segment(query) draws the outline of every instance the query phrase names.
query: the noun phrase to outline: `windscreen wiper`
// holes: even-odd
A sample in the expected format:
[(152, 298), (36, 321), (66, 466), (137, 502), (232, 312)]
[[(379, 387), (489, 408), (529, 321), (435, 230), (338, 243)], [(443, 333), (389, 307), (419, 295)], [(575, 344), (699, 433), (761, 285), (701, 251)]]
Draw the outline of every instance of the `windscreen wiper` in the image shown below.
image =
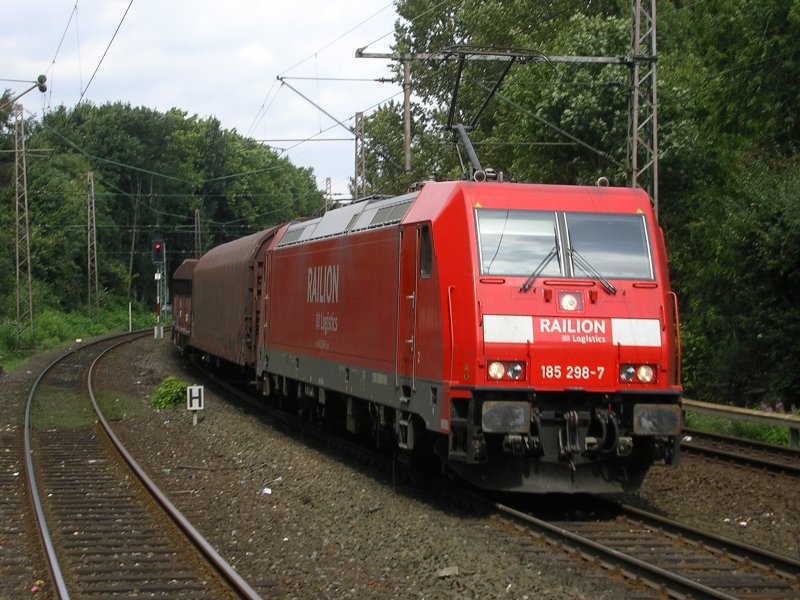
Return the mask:
[(572, 257), (573, 263), (593, 278), (600, 282), (603, 287), (609, 294), (614, 295), (617, 293), (616, 287), (610, 282), (573, 248), (569, 251)]
[(535, 281), (541, 274), (550, 262), (557, 254), (557, 249), (555, 245), (548, 253), (526, 281), (520, 288), (520, 292), (527, 292), (533, 285)]

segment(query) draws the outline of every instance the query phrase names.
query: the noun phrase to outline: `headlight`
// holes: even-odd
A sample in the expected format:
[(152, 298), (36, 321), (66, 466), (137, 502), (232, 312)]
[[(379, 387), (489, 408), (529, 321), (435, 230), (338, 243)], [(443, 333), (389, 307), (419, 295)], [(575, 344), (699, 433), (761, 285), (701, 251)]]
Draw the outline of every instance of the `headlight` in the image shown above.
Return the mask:
[(580, 292), (570, 292), (560, 291), (558, 294), (558, 301), (560, 309), (567, 312), (582, 311), (583, 309), (583, 299)]
[(507, 376), (511, 379), (515, 380), (519, 380), (523, 376), (524, 372), (523, 366), (519, 363), (511, 363), (507, 370)]
[(654, 372), (653, 368), (649, 365), (640, 365), (636, 370), (636, 374), (639, 381), (643, 383), (649, 383), (653, 382), (654, 378)]
[(620, 380), (624, 382), (633, 382), (635, 375), (635, 368), (631, 365), (622, 365), (620, 368)]
[(655, 374), (655, 369), (653, 365), (645, 364), (621, 364), (619, 370), (619, 381), (626, 383), (654, 383), (656, 379)]
[(500, 362), (491, 362), (489, 365), (488, 370), (489, 378), (497, 380), (502, 379), (505, 373), (505, 366)]
[(507, 361), (489, 361), (487, 371), (488, 377), (493, 380), (511, 380), (515, 381), (524, 380), (526, 376), (525, 362)]

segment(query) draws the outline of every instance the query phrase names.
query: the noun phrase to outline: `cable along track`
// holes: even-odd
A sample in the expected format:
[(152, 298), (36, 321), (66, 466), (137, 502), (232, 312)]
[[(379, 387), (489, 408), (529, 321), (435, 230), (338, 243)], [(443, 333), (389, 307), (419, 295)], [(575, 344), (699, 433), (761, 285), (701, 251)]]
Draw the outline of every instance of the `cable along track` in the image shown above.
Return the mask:
[(91, 385), (92, 368), (104, 353), (123, 343), (141, 337), (137, 335), (117, 336), (79, 347), (56, 360), (41, 374), (31, 389), (25, 415), (25, 441), (26, 469), (37, 521), (52, 577), (56, 598), (103, 598), (126, 597), (173, 598), (258, 598), (257, 594), (232, 569), (170, 503), (122, 446), (100, 412)]

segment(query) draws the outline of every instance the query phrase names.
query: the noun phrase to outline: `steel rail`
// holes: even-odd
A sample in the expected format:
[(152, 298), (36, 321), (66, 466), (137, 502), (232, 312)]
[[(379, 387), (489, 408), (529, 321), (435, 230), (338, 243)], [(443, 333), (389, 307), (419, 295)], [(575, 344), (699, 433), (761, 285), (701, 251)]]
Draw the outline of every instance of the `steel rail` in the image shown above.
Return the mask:
[(713, 440), (753, 449), (766, 451), (800, 460), (800, 448), (791, 446), (778, 445), (754, 439), (729, 435), (687, 427), (682, 430), (685, 435), (703, 437)]
[[(60, 567), (56, 550), (46, 520), (33, 465), (32, 454), (30, 418), (34, 395), (45, 376), (58, 364), (70, 356), (91, 346), (115, 337), (115, 335), (95, 340), (73, 348), (53, 360), (39, 375), (32, 385), (27, 399), (24, 420), (24, 446), (26, 475), (29, 486), (30, 496), (35, 516), (35, 520), (45, 551), (45, 561), (54, 583), (58, 597), (62, 600), (69, 600), (70, 596)], [(122, 334), (116, 334), (116, 337), (130, 336), (132, 332), (126, 332)], [(145, 335), (141, 332), (137, 332), (137, 336)]]
[(34, 395), (45, 377), (57, 365), (73, 354), (97, 344), (108, 341), (116, 337), (128, 337), (104, 350), (93, 360), (88, 372), (88, 391), (94, 409), (100, 423), (117, 450), (151, 495), (194, 545), (203, 556), (240, 597), (250, 600), (260, 600), (260, 596), (214, 549), (166, 497), (140, 467), (114, 433), (97, 404), (92, 384), (93, 371), (102, 356), (122, 345), (133, 341), (148, 334), (149, 331), (127, 332), (98, 339), (73, 348), (53, 360), (39, 375), (32, 386), (27, 399), (24, 422), (24, 445), (26, 474), (37, 527), (45, 552), (45, 561), (53, 581), (56, 597), (60, 600), (69, 600), (70, 596), (45, 515), (32, 459), (31, 426), (31, 413)]
[[(544, 531), (548, 537), (565, 539), (569, 544), (595, 556), (601, 556), (606, 563), (612, 564), (652, 584), (663, 586), (671, 598), (712, 598), (718, 600), (738, 600), (739, 596), (694, 580), (686, 576), (601, 543), (555, 523), (539, 519), (520, 510), (487, 500), (485, 496), (478, 493), (460, 490), (461, 499), (468, 499), (480, 506), (490, 506), (495, 510)], [(705, 537), (709, 540), (706, 545), (725, 550), (743, 557), (791, 577), (795, 577), (800, 563), (794, 559), (765, 551), (707, 532), (696, 532), (675, 522), (664, 519), (660, 521), (661, 529), (669, 533), (675, 533), (670, 529), (679, 529), (686, 539), (695, 539)], [(347, 452), (347, 447), (362, 461), (366, 455), (374, 456), (373, 452), (367, 450), (362, 446), (349, 442), (345, 444), (341, 438), (335, 438), (334, 444), (338, 451)], [(255, 403), (252, 396), (203, 371), (205, 375), (245, 402), (250, 402), (265, 410), (264, 405)], [(282, 423), (303, 427), (280, 411), (266, 409), (267, 413)], [(618, 511), (623, 510), (633, 513), (639, 510), (616, 503), (608, 503)], [(392, 477), (394, 482), (396, 464), (392, 461)], [(640, 511), (636, 514), (643, 518), (647, 513)], [(673, 523), (673, 528), (668, 527), (666, 523)]]
[(104, 417), (95, 397), (92, 384), (92, 378), (94, 367), (105, 354), (123, 344), (134, 340), (123, 341), (105, 350), (97, 356), (90, 366), (88, 376), (88, 391), (94, 409), (103, 428), (119, 453), (163, 509), (202, 554), (233, 588), (238, 594), (244, 598), (255, 600), (260, 600), (260, 596), (219, 554), (203, 536), (183, 515), (164, 494), (140, 466), (128, 451), (113, 431)]
[[(721, 458), (749, 466), (761, 467), (775, 471), (780, 471), (800, 477), (800, 463), (784, 462), (777, 460), (739, 453), (714, 447), (704, 446), (700, 443), (688, 440), (684, 437), (681, 443), (682, 450), (714, 458)], [(684, 429), (683, 434), (705, 438), (713, 442), (734, 445), (742, 448), (775, 454), (788, 460), (800, 459), (800, 450), (791, 447), (777, 446), (743, 438), (739, 438), (690, 429)]]
[(638, 519), (647, 521), (661, 528), (685, 537), (691, 536), (729, 552), (743, 556), (754, 562), (769, 566), (790, 576), (797, 576), (800, 571), (800, 560), (723, 536), (712, 532), (701, 530), (627, 504), (621, 503), (616, 505), (624, 512)]
[(45, 550), (45, 562), (53, 580), (58, 598), (65, 600), (70, 598), (47, 523), (40, 497), (32, 459), (32, 454), (30, 429), (30, 417), (34, 394), (46, 374), (64, 359), (91, 344), (72, 349), (56, 359), (42, 371), (32, 386), (27, 399), (24, 422), (24, 445), (26, 474), (37, 527)]
[(579, 547), (592, 553), (611, 560), (615, 565), (629, 568), (633, 567), (652, 581), (693, 598), (712, 598), (718, 600), (739, 600), (737, 597), (699, 583), (635, 557), (592, 540), (568, 529), (543, 520), (521, 511), (500, 503), (493, 503), (493, 507), (500, 512), (517, 520), (565, 539)]

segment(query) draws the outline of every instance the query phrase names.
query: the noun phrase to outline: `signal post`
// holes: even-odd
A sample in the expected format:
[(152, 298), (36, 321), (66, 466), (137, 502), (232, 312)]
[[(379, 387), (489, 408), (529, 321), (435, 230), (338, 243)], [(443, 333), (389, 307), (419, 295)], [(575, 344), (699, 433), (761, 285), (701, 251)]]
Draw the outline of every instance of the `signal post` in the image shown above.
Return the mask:
[(154, 330), (154, 339), (163, 339), (163, 326), (160, 319), (162, 306), (165, 304), (166, 290), (166, 282), (165, 259), (166, 253), (164, 240), (159, 232), (152, 238), (151, 245), (151, 255), (155, 270), (154, 278), (156, 282), (156, 324)]

